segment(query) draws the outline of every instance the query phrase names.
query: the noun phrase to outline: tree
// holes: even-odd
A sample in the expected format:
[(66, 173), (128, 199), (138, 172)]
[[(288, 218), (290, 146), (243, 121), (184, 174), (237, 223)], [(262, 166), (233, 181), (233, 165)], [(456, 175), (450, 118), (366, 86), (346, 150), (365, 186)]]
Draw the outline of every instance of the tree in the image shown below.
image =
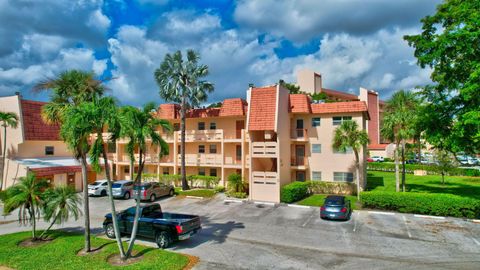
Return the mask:
[(83, 206), (85, 230), (84, 232), (85, 238), (85, 252), (91, 252), (90, 231), (89, 199), (87, 185), (88, 187), (87, 156), (90, 147), (89, 142), (89, 131), (81, 119), (77, 119), (75, 124), (70, 124), (68, 128), (63, 127), (67, 118), (65, 114), (68, 108), (78, 106), (84, 102), (88, 102), (103, 95), (105, 91), (102, 81), (95, 79), (95, 74), (92, 72), (87, 72), (79, 70), (70, 70), (61, 73), (55, 78), (38, 83), (34, 88), (36, 92), (49, 90), (51, 101), (42, 107), (42, 117), (45, 122), (52, 124), (61, 124), (61, 137), (73, 153), (74, 157), (80, 162), (82, 171), (83, 199)]
[(420, 67), (432, 69), (431, 77), (433, 84), (425, 86), (420, 93), (426, 102), (426, 107), (424, 120), (425, 134), (427, 141), (436, 147), (455, 153), (461, 151), (477, 154), (480, 150), (480, 112), (478, 108), (480, 103), (480, 45), (480, 21), (479, 16), (480, 2), (476, 0), (448, 0), (437, 6), (436, 14), (422, 18), (423, 30), (420, 34), (404, 36), (404, 38), (415, 50), (414, 54)]
[(367, 132), (364, 130), (360, 130), (358, 123), (352, 120), (347, 121), (343, 121), (339, 127), (335, 129), (334, 133), (333, 144), (332, 142), (334, 148), (340, 151), (346, 151), (350, 148), (354, 152), (355, 158), (356, 177), (357, 187), (357, 197), (360, 201), (360, 170), (359, 153), (362, 149), (365, 149), (369, 142), (369, 138)]
[(3, 183), (6, 182), (4, 179), (5, 164), (6, 156), (6, 150), (7, 146), (6, 142), (7, 134), (7, 127), (16, 128), (17, 128), (18, 122), (18, 117), (15, 113), (11, 112), (4, 112), (0, 111), (0, 121), (1, 125), (3, 128), (3, 143), (2, 162), (0, 172), (0, 192), (3, 188)]
[(396, 146), (394, 154), (395, 161), (396, 183), (396, 191), (400, 192), (399, 159), (399, 151), (401, 151), (402, 165), (402, 190), (405, 191), (405, 177), (406, 173), (405, 168), (405, 156), (406, 140), (413, 138), (415, 131), (415, 126), (417, 122), (415, 113), (419, 103), (414, 93), (409, 91), (401, 90), (394, 93), (390, 99), (386, 103), (384, 111), (383, 126), (382, 124), (381, 133), (383, 137), (394, 142)]
[(236, 173), (235, 173), (228, 175), (228, 185), (230, 190), (234, 192), (243, 192), (244, 190), (244, 185), (243, 180), (240, 174)]
[(37, 179), (33, 173), (28, 173), (26, 177), (21, 177), (18, 183), (6, 189), (4, 201), (4, 214), (9, 214), (17, 209), (19, 210), (18, 217), (19, 222), (25, 224), (30, 223), (32, 226), (32, 240), (34, 241), (38, 239), (36, 236), (36, 219), (40, 209), (43, 204), (43, 192), (48, 186), (47, 180), (41, 179)]
[(185, 126), (187, 109), (200, 106), (199, 105), (207, 100), (207, 94), (214, 90), (214, 86), (212, 83), (202, 79), (209, 75), (208, 66), (199, 64), (199, 56), (194, 50), (188, 50), (186, 60), (184, 60), (180, 51), (178, 51), (172, 55), (167, 53), (159, 68), (155, 70), (154, 75), (156, 82), (160, 89), (159, 92), (160, 97), (167, 101), (180, 103), (181, 131), (181, 164), (182, 186), (182, 190), (188, 190), (189, 188), (186, 176), (185, 155)]
[[(172, 132), (172, 126), (168, 121), (156, 118), (154, 112), (157, 106), (153, 103), (146, 103), (142, 110), (132, 107), (126, 107), (122, 108), (120, 116), (120, 137), (124, 137), (129, 139), (127, 146), (127, 152), (130, 158), (131, 165), (133, 170), (133, 165), (135, 161), (134, 149), (138, 146), (139, 156), (139, 166), (135, 180), (134, 187), (138, 186), (141, 182), (143, 172), (147, 153), (147, 147), (155, 146), (159, 148), (159, 158), (169, 153), (169, 149), (168, 145), (156, 131), (160, 128), (168, 132)], [(137, 198), (135, 216), (129, 245), (126, 254), (126, 258), (130, 257), (133, 250), (134, 243), (136, 239), (136, 234), (138, 230), (138, 226), (140, 215), (140, 200)]]
[(435, 169), (442, 177), (442, 186), (445, 182), (445, 175), (446, 175), (456, 167), (455, 159), (452, 154), (444, 150), (440, 149), (436, 149), (434, 153), (434, 157), (436, 162)]
[(41, 239), (51, 228), (55, 224), (62, 224), (67, 221), (72, 216), (76, 221), (82, 213), (79, 207), (81, 203), (81, 199), (76, 192), (74, 188), (70, 186), (61, 185), (50, 189), (46, 190), (44, 196), (46, 202), (43, 207), (44, 219), (46, 222), (50, 221), (51, 222), (49, 226), (39, 237)]

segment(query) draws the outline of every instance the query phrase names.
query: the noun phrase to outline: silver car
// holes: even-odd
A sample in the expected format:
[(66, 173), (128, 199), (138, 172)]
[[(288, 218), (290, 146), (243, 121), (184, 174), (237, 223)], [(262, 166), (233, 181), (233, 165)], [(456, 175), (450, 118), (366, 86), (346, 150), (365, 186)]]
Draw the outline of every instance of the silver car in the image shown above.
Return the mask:
[(152, 202), (156, 200), (157, 198), (168, 195), (173, 196), (174, 194), (174, 187), (170, 185), (166, 185), (162, 183), (154, 182), (144, 182), (134, 187), (134, 198), (137, 199), (144, 200), (148, 200)]
[(106, 180), (98, 180), (88, 185), (88, 192), (89, 196), (105, 196), (107, 195), (108, 181)]
[(120, 181), (115, 181), (112, 185), (112, 194), (114, 198), (122, 198), (126, 200), (131, 198), (131, 196), (133, 192), (133, 181), (129, 180), (118, 180)]

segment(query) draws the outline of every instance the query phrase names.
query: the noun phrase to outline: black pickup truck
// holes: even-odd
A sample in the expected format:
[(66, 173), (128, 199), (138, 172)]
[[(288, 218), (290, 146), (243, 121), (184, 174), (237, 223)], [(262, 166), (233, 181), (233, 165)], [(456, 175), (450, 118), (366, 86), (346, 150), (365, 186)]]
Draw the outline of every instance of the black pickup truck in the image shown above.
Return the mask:
[[(162, 212), (160, 205), (157, 203), (141, 206), (137, 236), (154, 239), (159, 248), (166, 248), (175, 241), (187, 239), (198, 232), (201, 228), (200, 220), (199, 216)], [(130, 235), (132, 230), (135, 214), (135, 207), (131, 207), (117, 214), (120, 232), (123, 235)], [(102, 225), (108, 238), (115, 238), (115, 234), (113, 226), (111, 213), (105, 215), (105, 219)]]

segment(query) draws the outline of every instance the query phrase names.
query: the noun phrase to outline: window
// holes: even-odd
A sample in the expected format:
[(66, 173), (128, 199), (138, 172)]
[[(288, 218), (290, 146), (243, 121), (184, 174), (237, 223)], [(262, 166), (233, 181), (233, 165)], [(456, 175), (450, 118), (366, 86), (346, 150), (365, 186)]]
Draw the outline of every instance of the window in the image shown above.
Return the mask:
[(210, 144), (209, 147), (209, 153), (215, 154), (216, 152), (217, 154), (217, 148), (215, 144)]
[(350, 147), (346, 147), (348, 148), (344, 151), (342, 151), (338, 149), (333, 148), (333, 152), (337, 154), (349, 154), (353, 153), (353, 149)]
[(54, 146), (46, 146), (45, 149), (45, 155), (54, 155)]
[(199, 145), (198, 149), (198, 153), (205, 153), (205, 145)]
[(107, 143), (107, 152), (110, 153), (116, 153), (116, 144), (114, 143)]
[(312, 144), (312, 153), (321, 153), (321, 144)]
[(130, 172), (130, 170), (128, 166), (125, 166), (124, 168), (124, 172), (125, 174), (129, 174)]
[(205, 175), (205, 168), (199, 168), (198, 171), (198, 175), (206, 176)]
[(174, 131), (179, 131), (180, 129), (180, 124), (178, 123), (174, 123), (173, 125)]
[(216, 128), (216, 123), (215, 122), (211, 122), (210, 124), (210, 128), (209, 126), (210, 130), (215, 130)]
[(216, 177), (217, 175), (217, 169), (215, 168), (211, 168), (210, 171), (210, 176), (212, 176)]
[(334, 117), (332, 118), (334, 127), (336, 125), (342, 125), (340, 124), (344, 121), (351, 121), (352, 119), (352, 117), (350, 116), (337, 116), (339, 117)]
[(242, 159), (242, 152), (241, 145), (236, 145), (236, 160), (239, 161)]
[(312, 118), (312, 127), (315, 127), (320, 126), (320, 118), (318, 117), (314, 118)]
[(181, 154), (181, 145), (178, 145), (177, 148), (177, 154)]
[(163, 169), (163, 173), (164, 175), (168, 175), (169, 173), (169, 168), (168, 167), (164, 167)]
[(321, 179), (321, 172), (319, 171), (312, 171), (312, 181), (320, 181)]
[(198, 130), (205, 130), (205, 122), (199, 122), (198, 125)]
[(343, 182), (353, 182), (353, 173), (347, 172), (334, 172), (334, 181)]

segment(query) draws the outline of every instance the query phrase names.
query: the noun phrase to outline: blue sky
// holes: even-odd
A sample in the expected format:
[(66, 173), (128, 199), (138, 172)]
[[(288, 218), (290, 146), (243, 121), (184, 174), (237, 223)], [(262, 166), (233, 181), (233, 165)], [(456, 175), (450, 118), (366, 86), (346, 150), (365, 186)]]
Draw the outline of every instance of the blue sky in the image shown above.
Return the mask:
[(74, 68), (94, 71), (102, 78), (116, 78), (107, 82), (111, 94), (117, 97), (122, 104), (140, 105), (148, 101), (162, 102), (158, 95), (158, 89), (153, 79), (153, 71), (158, 67), (166, 53), (189, 49), (196, 49), (210, 69), (209, 79), (216, 87), (208, 102), (214, 102), (231, 97), (244, 97), (248, 84), (263, 85), (276, 83), (280, 79), (294, 83), (298, 69), (309, 68), (323, 74), (323, 87), (356, 93), (361, 86), (378, 91), (382, 98), (387, 98), (394, 90), (411, 88), (429, 83), (430, 70), (422, 70), (416, 66), (413, 51), (403, 40), (401, 36), (420, 32), (420, 18), (434, 12), (438, 0), (411, 0), (395, 1), (373, 0), (325, 0), (321, 1), (305, 0), (280, 1), (268, 0), (235, 1), (111, 0), (89, 0), (69, 1), (65, 0), (29, 1), (0, 0), (0, 90), (0, 96), (9, 95), (19, 90), (27, 99), (48, 100), (48, 95), (31, 93), (32, 85), (47, 78), (52, 78), (62, 71)]

